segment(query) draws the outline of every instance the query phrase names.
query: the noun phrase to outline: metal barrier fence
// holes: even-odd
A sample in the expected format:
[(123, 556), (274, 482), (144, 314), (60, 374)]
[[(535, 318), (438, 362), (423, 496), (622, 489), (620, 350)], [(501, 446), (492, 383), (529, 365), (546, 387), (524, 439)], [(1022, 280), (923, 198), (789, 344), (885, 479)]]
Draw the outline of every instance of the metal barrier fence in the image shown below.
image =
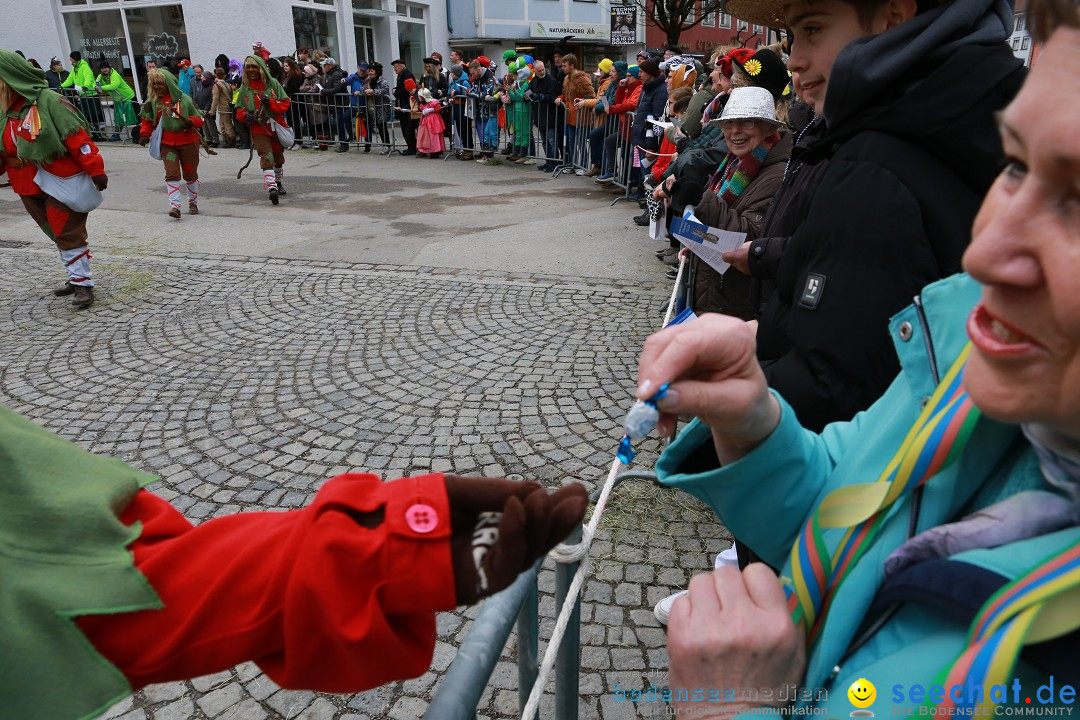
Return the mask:
[(336, 142), (339, 146), (354, 147), (364, 146), (366, 152), (374, 147), (383, 149), (384, 156), (398, 150), (396, 127), (394, 123), (394, 107), (391, 99), (378, 96), (357, 97), (344, 92), (328, 95), (313, 93), (297, 93), (292, 98), (292, 102), (287, 118), (296, 133), (297, 140), (304, 147), (328, 147)]
[[(539, 625), (538, 614), (538, 573), (542, 563), (542, 558), (529, 570), (521, 574), (510, 587), (486, 600), (475, 620), (467, 638), (458, 651), (424, 716), (424, 720), (473, 720), (478, 704), (513, 627), (517, 629), (517, 644), (519, 713), (523, 711), (536, 679), (539, 667), (538, 648)], [(580, 658), (580, 602), (577, 602), (556, 658), (554, 669), (554, 720), (574, 720), (578, 717)], [(579, 565), (575, 563), (556, 563), (555, 616), (559, 614), (568, 598), (568, 592)], [(656, 481), (655, 473), (643, 471), (624, 471), (615, 477), (615, 486), (624, 480), (641, 479)], [(581, 525), (564, 542), (576, 545), (581, 539)], [(599, 489), (590, 496), (591, 502), (596, 502), (601, 494)]]
[(59, 92), (79, 109), (86, 120), (92, 138), (96, 141), (106, 140), (119, 141), (126, 143), (132, 141), (128, 128), (138, 125), (138, 115), (139, 105), (134, 99), (126, 101), (105, 94), (78, 92), (71, 88), (63, 88)]
[[(621, 189), (622, 193), (611, 204), (628, 198), (633, 189), (634, 155), (632, 141), (632, 113), (596, 115), (589, 107), (577, 110), (576, 124), (570, 122), (566, 109), (550, 102), (514, 101), (491, 107), (474, 93), (449, 99), (443, 111), (450, 133), (452, 154), (447, 154), (444, 159), (512, 158), (519, 164), (540, 164), (558, 177), (568, 172), (582, 176), (595, 165), (612, 178), (609, 187)], [(527, 123), (523, 136), (520, 124)]]

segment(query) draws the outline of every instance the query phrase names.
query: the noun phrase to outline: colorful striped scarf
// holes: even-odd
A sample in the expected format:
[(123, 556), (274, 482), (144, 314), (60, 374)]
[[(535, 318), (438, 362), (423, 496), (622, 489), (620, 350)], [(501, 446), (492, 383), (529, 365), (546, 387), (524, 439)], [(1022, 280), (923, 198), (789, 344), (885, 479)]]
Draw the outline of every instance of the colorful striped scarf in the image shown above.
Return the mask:
[(737, 199), (753, 181), (760, 171), (769, 152), (781, 140), (778, 132), (767, 137), (750, 153), (739, 159), (730, 151), (711, 178), (709, 184), (710, 190), (720, 196), (729, 207), (733, 206)]

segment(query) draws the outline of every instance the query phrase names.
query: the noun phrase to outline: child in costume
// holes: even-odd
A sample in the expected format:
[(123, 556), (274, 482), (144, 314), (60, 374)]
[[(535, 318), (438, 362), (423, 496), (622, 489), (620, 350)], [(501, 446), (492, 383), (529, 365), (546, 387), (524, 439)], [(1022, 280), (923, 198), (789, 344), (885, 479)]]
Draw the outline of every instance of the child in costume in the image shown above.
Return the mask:
[(108, 184), (103, 159), (88, 134), (85, 119), (72, 104), (50, 89), (43, 71), (35, 68), (14, 52), (0, 49), (0, 112), (4, 114), (0, 174), (7, 173), (13, 190), (20, 198), (28, 213), (58, 248), (67, 276), (65, 284), (53, 291), (56, 296), (74, 295), (73, 304), (76, 308), (87, 308), (94, 300), (86, 224), (89, 211), (79, 212), (42, 189), (37, 175), (39, 168), (60, 178), (69, 178), (83, 173), (91, 179), (98, 192), (96, 202), (100, 204), (100, 193)]
[(529, 83), (533, 75), (531, 56), (523, 56), (511, 62), (510, 70), (515, 80), (508, 86), (509, 108), (509, 124), (512, 129), (513, 141), (513, 149), (508, 159), (515, 162), (528, 160), (528, 148), (531, 130), (530, 104), (527, 98)]
[(169, 216), (176, 219), (181, 218), (181, 177), (185, 183), (190, 215), (198, 214), (198, 201), (200, 186), (198, 175), (199, 153), (200, 146), (198, 130), (204, 123), (202, 114), (188, 95), (181, 92), (175, 77), (167, 70), (156, 68), (148, 72), (149, 95), (141, 110), (140, 145), (147, 145), (159, 123), (162, 131), (160, 149), (165, 171), (165, 181), (170, 205)]
[(250, 131), (251, 141), (258, 156), (263, 174), (263, 184), (271, 203), (277, 206), (280, 196), (287, 195), (282, 183), (283, 177), (284, 153), (274, 125), (289, 129), (284, 116), (291, 102), (282, 86), (271, 76), (263, 59), (255, 55), (248, 55), (244, 62), (243, 83), (236, 101), (236, 120), (247, 125)]
[(425, 154), (434, 159), (439, 159), (445, 149), (443, 135), (446, 126), (441, 114), (442, 105), (433, 96), (430, 90), (426, 88), (421, 88), (418, 93), (420, 101), (419, 105), (422, 115), (417, 134), (417, 146), (418, 154)]
[(68, 720), (95, 717), (121, 698), (146, 685), (201, 676), (253, 660), (279, 686), (337, 693), (355, 692), (424, 673), (431, 661), (436, 639), (435, 613), (474, 603), (504, 588), (580, 523), (588, 501), (584, 486), (572, 484), (550, 493), (537, 483), (431, 474), (384, 483), (372, 474), (348, 473), (328, 480), (307, 508), (286, 512), (250, 512), (215, 518), (193, 527), (173, 506), (142, 488), (155, 479), (115, 459), (95, 456), (0, 406), (0, 477), (4, 478), (0, 518), (5, 538), (18, 538), (18, 552), (0, 553), (0, 606), (5, 609), (0, 628), (0, 697), (5, 717)]

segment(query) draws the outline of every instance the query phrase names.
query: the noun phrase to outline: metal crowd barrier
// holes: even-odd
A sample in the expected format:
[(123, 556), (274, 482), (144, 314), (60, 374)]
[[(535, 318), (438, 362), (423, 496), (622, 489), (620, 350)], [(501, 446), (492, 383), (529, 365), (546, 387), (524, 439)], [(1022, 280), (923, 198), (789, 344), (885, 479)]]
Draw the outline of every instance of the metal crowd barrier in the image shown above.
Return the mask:
[(288, 117), (303, 147), (318, 147), (344, 143), (352, 147), (382, 148), (384, 156), (400, 150), (397, 146), (392, 99), (379, 96), (364, 96), (357, 98), (346, 92), (329, 95), (314, 93), (297, 93), (292, 98), (292, 104)]
[[(516, 626), (517, 642), (519, 713), (523, 711), (536, 679), (539, 667), (538, 646), (539, 625), (538, 610), (538, 573), (542, 563), (542, 558), (529, 570), (521, 574), (510, 587), (486, 600), (475, 620), (467, 638), (457, 653), (424, 716), (424, 720), (473, 720), (479, 702), (512, 629)], [(581, 602), (579, 598), (558, 651), (553, 671), (555, 689), (554, 720), (577, 720), (579, 706)], [(555, 614), (557, 618), (568, 597), (569, 588), (579, 565), (575, 563), (556, 563)], [(644, 471), (625, 471), (616, 475), (613, 488), (625, 479), (657, 480), (655, 473)], [(581, 540), (581, 525), (565, 540), (570, 545)], [(589, 497), (595, 503), (601, 494), (599, 489)]]
[(59, 92), (77, 107), (85, 119), (92, 139), (96, 141), (112, 140), (127, 143), (133, 141), (127, 129), (138, 124), (138, 105), (134, 100), (122, 101), (103, 93), (80, 93), (71, 88), (62, 88)]

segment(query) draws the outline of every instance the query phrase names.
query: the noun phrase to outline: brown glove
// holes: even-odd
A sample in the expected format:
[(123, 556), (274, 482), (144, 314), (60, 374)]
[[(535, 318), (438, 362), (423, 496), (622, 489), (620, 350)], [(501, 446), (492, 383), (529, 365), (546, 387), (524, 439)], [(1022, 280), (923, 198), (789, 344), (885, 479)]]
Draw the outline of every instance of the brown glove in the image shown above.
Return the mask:
[(138, 141), (141, 146), (146, 147), (150, 141), (150, 137), (148, 136), (142, 135), (144, 136), (140, 136), (139, 141)]
[(574, 483), (550, 492), (538, 483), (488, 478), (469, 478), (447, 475), (445, 479), (451, 514), (451, 546), (457, 603), (461, 605), (474, 603), (507, 587), (524, 571), (566, 537), (583, 518), (588, 504), (588, 494), (583, 485)]
[(108, 184), (108, 178), (106, 174), (99, 175), (91, 176), (91, 179), (95, 185), (98, 191), (103, 191), (107, 188)]

